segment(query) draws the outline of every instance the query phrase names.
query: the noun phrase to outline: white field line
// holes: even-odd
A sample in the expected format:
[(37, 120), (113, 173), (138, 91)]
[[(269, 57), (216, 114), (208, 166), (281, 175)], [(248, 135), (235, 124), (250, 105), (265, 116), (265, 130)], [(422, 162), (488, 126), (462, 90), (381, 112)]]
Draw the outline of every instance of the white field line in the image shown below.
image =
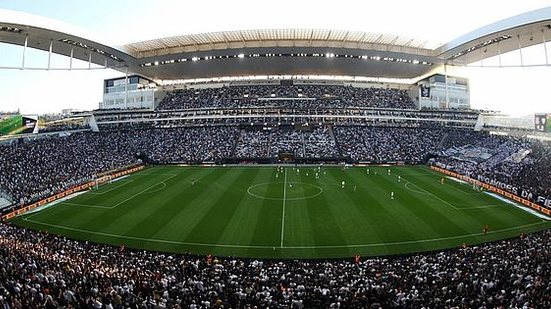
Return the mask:
[(461, 209), (443, 199), (432, 193), (419, 186), (408, 181), (407, 181), (406, 185), (405, 185), (408, 190), (420, 193), (419, 191), (412, 189), (407, 186), (408, 184), (412, 184), (416, 186), (418, 188), (422, 190), (427, 194), (432, 196), (437, 199), (450, 206), (456, 210), (460, 210)]
[(283, 194), (282, 211), (281, 230), (280, 247), (283, 247), (284, 235), (285, 221), (285, 217), (286, 197), (287, 177), (287, 169), (285, 169), (284, 176), (284, 183)]
[(508, 199), (495, 193), (485, 191), (484, 193), (497, 199), (504, 202), (517, 208), (533, 215), (541, 219), (550, 221), (551, 219), (550, 217), (531, 208), (524, 206), (523, 205), (516, 202)]
[[(273, 246), (261, 245), (248, 245), (226, 244), (208, 243), (190, 242), (169, 240), (149, 238), (130, 236), (108, 233), (87, 230), (75, 228), (40, 222), (24, 218), (25, 221), (41, 225), (72, 231), (107, 237), (131, 240), (145, 241), (149, 242), (170, 244), (217, 247), (236, 248), (249, 248), (266, 249), (273, 248)], [(353, 245), (336, 245), (314, 246), (286, 246), (280, 248), (291, 249), (321, 249), (344, 248), (357, 248), (383, 246), (404, 245), (409, 244), (433, 242), (451, 240), (477, 236), (484, 236), (485, 234), (481, 232), (480, 233), (476, 233), (428, 239), (382, 243), (361, 244)], [(544, 221), (533, 223), (519, 226), (498, 230), (489, 231), (487, 234), (492, 234), (520, 229), (532, 226), (548, 223)]]
[(156, 184), (162, 184), (163, 186), (161, 188), (153, 190), (153, 191), (142, 193), (145, 194), (149, 194), (158, 192), (166, 188), (167, 186), (167, 185), (164, 181)]
[[(472, 192), (467, 192), (467, 190), (464, 190), (456, 187), (452, 185), (447, 186), (450, 187), (464, 194), (475, 195), (479, 195), (480, 193), (481, 192), (470, 191)], [(450, 180), (463, 185), (470, 185), (469, 183), (452, 177), (446, 176), (447, 179), (451, 179)]]
[[(504, 204), (493, 204), (483, 205), (471, 207), (459, 207), (455, 206), (433, 194), (419, 186), (408, 181), (405, 185), (406, 189), (421, 194), (430, 195), (451, 206), (455, 209), (457, 210), (486, 209), (484, 208), (500, 207), (507, 206)], [(414, 185), (418, 188), (424, 191), (425, 192), (422, 192), (416, 189), (408, 187), (410, 186), (408, 185)], [(460, 189), (455, 188), (459, 191)], [(464, 193), (467, 194), (469, 193)]]
[(174, 175), (169, 177), (165, 179), (161, 182), (158, 182), (151, 186), (150, 186), (136, 194), (118, 203), (111, 208), (115, 208), (124, 203), (145, 192), (150, 189), (156, 186), (160, 183), (163, 183), (177, 176), (179, 174), (174, 174)]
[(117, 186), (114, 186), (111, 188), (105, 191), (101, 192), (97, 192), (91, 191), (87, 193), (97, 195), (102, 195), (112, 191), (126, 185), (127, 184), (132, 182), (135, 180), (128, 180), (123, 182), (121, 182), (123, 183)]
[(114, 207), (110, 206), (105, 206), (99, 205), (85, 204), (69, 202), (63, 202), (62, 204), (66, 205), (70, 205), (82, 207), (88, 207), (97, 208), (110, 209)]
[(489, 208), (498, 207), (504, 207), (507, 205), (503, 204), (490, 204), (488, 205), (484, 205), (472, 207), (464, 207), (458, 208), (462, 210), (479, 209)]
[(92, 205), (88, 204), (84, 204), (69, 202), (63, 202), (59, 204), (64, 204), (77, 206), (82, 207), (100, 208), (107, 209), (113, 209), (126, 202), (134, 198), (139, 195), (146, 193), (152, 193), (161, 190), (155, 190), (151, 192), (145, 192), (148, 190), (160, 184), (164, 184), (165, 188), (166, 187), (166, 183), (165, 182), (179, 175), (177, 174), (171, 174), (173, 175), (169, 177), (160, 182), (158, 182), (137, 193), (126, 199), (112, 206)]

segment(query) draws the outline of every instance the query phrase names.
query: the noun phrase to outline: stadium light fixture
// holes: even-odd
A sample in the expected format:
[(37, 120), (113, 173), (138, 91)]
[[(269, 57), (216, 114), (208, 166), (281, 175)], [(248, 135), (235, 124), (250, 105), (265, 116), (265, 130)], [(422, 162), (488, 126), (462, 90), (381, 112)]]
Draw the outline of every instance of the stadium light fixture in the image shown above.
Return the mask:
[(197, 61), (200, 59), (197, 57), (192, 57), (192, 61)]
[(243, 58), (246, 56), (242, 53), (240, 54), (238, 54), (238, 58)]

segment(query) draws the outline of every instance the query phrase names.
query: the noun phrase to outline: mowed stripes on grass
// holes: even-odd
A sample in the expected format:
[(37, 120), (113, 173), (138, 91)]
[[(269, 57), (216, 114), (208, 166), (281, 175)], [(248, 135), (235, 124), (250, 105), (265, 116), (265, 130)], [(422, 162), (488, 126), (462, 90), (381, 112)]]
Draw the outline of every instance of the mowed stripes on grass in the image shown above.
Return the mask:
[[(474, 190), (468, 185), (449, 180), (440, 184), (441, 175), (425, 167), (359, 167), (344, 169), (337, 167), (285, 167), (279, 170), (275, 167), (187, 167), (166, 166), (153, 167), (85, 193), (41, 211), (21, 216), (11, 221), (18, 225), (64, 235), (73, 238), (148, 250), (265, 258), (321, 258), (399, 254), (442, 249), (512, 237), (551, 227), (550, 223), (491, 196)], [(486, 224), (490, 230), (486, 235), (481, 232)]]

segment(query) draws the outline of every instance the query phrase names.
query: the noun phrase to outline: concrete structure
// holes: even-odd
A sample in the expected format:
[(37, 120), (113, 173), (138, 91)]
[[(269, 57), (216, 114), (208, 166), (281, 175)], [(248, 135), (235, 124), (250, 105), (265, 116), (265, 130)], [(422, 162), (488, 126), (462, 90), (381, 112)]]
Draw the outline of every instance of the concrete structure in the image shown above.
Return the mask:
[[(0, 10), (0, 42), (20, 45), (26, 48), (35, 48), (88, 62), (92, 64), (113, 68), (125, 73), (138, 74), (153, 80), (187, 79), (228, 76), (296, 74), (314, 74), (415, 79), (433, 73), (435, 68), (444, 65), (465, 65), (518, 49), (521, 55), (523, 48), (551, 40), (551, 7), (521, 14), (477, 29), (444, 44), (391, 35), (354, 31), (307, 29), (266, 29), (219, 32), (178, 36), (128, 44), (123, 46), (104, 42), (74, 27), (33, 15), (4, 10)], [(26, 68), (23, 51), (21, 65), (16, 68)]]
[[(0, 42), (23, 46), (21, 62), (5, 69), (63, 70), (110, 68), (124, 73), (126, 82), (129, 75), (138, 75), (162, 85), (185, 80), (217, 80), (222, 85), (224, 79), (255, 76), (268, 79), (272, 76), (291, 78), (296, 75), (336, 78), (346, 76), (351, 84), (356, 83), (355, 79), (370, 78), (382, 84), (391, 80), (411, 85), (413, 89), (424, 82), (431, 87), (434, 98), (423, 103), (420, 87), (417, 92), (420, 106), (441, 107), (468, 106), (468, 84), (462, 89), (456, 89), (457, 83), (453, 85), (425, 79), (436, 74), (444, 74), (444, 81), (453, 80), (446, 77), (446, 67), (467, 65), (512, 51), (519, 51), (519, 65), (524, 66), (522, 54), (523, 48), (551, 41), (551, 6), (515, 16), (488, 25), (470, 32), (444, 44), (393, 35), (355, 31), (308, 29), (260, 29), (192, 34), (151, 40), (122, 45), (105, 42), (82, 30), (59, 22), (33, 15), (4, 10), (0, 10)], [(31, 68), (24, 63), (27, 48), (33, 48), (69, 57), (69, 68), (54, 68), (50, 66), (50, 56), (47, 67)], [(136, 104), (134, 94), (127, 93), (132, 84), (124, 82), (125, 93), (118, 92), (106, 95), (103, 106), (111, 105), (115, 108), (130, 108), (129, 99)], [(135, 108), (149, 108), (150, 104), (141, 104), (148, 95), (136, 92), (139, 104)], [(88, 62), (88, 68), (72, 68), (73, 58)], [(547, 45), (543, 44), (545, 52), (545, 66), (549, 65)], [(462, 94), (466, 90), (466, 99)]]

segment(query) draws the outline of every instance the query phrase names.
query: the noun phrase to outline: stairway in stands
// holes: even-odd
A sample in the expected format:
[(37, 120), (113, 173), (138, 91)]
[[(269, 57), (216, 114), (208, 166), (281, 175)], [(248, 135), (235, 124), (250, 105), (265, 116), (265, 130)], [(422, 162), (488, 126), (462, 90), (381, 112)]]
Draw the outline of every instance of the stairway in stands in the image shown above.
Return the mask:
[(445, 147), (444, 146), (448, 138), (449, 134), (448, 132), (445, 132), (442, 138), (438, 144), (437, 147), (437, 149), (441, 149)]
[(333, 126), (329, 125), (327, 127), (329, 131), (329, 134), (332, 139), (335, 143), (335, 144), (338, 154), (338, 155), (341, 159), (343, 156), (340, 146), (336, 138), (333, 130)]
[(235, 154), (237, 147), (238, 143), (241, 141), (244, 130), (238, 130), (238, 131), (235, 136), (234, 140), (234, 144), (232, 148), (231, 155), (230, 153), (230, 158), (233, 158), (237, 155)]

